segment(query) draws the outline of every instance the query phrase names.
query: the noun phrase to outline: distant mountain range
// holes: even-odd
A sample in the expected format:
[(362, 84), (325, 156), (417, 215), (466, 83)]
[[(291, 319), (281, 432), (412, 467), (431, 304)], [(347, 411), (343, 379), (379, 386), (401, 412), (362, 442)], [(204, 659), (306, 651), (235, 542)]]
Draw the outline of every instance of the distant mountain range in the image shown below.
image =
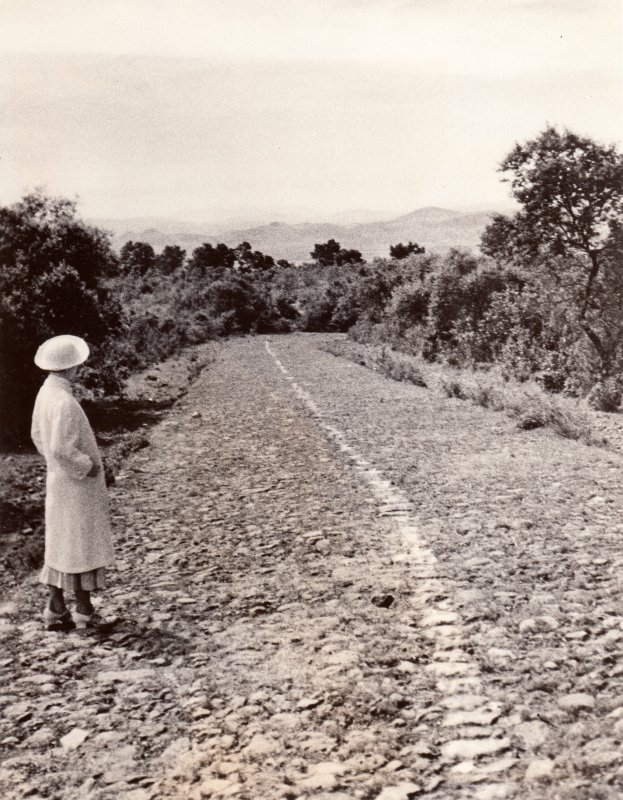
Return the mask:
[(477, 250), (482, 232), (491, 219), (492, 212), (463, 212), (427, 206), (405, 215), (384, 221), (361, 222), (357, 224), (273, 222), (250, 228), (200, 230), (200, 226), (174, 220), (151, 218), (138, 218), (130, 220), (99, 219), (90, 222), (111, 232), (114, 246), (118, 249), (129, 240), (150, 243), (158, 253), (167, 245), (180, 245), (189, 254), (203, 243), (215, 244), (222, 242), (233, 248), (245, 240), (255, 249), (275, 258), (297, 262), (308, 261), (315, 244), (335, 238), (342, 247), (360, 250), (366, 260), (389, 255), (390, 246), (399, 242), (415, 241), (429, 251), (446, 252), (453, 247)]

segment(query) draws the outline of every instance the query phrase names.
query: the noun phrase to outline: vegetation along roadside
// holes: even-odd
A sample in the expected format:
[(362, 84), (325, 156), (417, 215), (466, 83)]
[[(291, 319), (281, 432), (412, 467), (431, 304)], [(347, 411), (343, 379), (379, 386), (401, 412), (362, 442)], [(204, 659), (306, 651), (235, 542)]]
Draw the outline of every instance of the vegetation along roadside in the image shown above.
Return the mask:
[(402, 381), (435, 391), (448, 397), (470, 401), (475, 404), (494, 411), (500, 411), (517, 420), (517, 425), (520, 429), (527, 430), (544, 427), (565, 438), (577, 440), (589, 445), (609, 446), (610, 441), (595, 418), (596, 414), (585, 401), (551, 395), (534, 382), (521, 383), (503, 378), (496, 370), (477, 372), (441, 365), (430, 365), (413, 356), (398, 353), (391, 348), (356, 342), (351, 339), (340, 338), (325, 341), (321, 348), (336, 356), (346, 358), (385, 375), (397, 381)]

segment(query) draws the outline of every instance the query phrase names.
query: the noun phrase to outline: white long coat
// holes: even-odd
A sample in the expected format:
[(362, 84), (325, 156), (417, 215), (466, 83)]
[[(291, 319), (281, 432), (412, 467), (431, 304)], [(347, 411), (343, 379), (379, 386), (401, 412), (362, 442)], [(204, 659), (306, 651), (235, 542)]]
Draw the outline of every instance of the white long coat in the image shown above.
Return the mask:
[[(31, 434), (36, 447), (46, 460), (47, 470), (45, 517), (45, 564), (60, 572), (79, 573), (111, 565), (114, 560), (114, 554), (108, 507), (108, 499), (101, 459), (93, 431), (84, 412), (72, 393), (71, 382), (57, 375), (49, 374), (37, 396), (33, 414)], [(100, 471), (96, 477), (86, 477), (94, 464), (99, 465)]]

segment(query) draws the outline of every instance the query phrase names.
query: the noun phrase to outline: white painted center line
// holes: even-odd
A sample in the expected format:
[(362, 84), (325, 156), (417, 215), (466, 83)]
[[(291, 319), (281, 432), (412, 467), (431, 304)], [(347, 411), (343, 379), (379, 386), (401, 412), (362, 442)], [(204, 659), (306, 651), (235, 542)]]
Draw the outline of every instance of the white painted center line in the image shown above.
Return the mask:
[[(436, 607), (427, 602), (432, 593), (449, 595), (436, 571), (437, 559), (422, 538), (408, 497), (351, 446), (342, 432), (331, 424), (308, 393), (287, 370), (267, 341), (265, 348), (287, 380), (290, 386), (329, 437), (347, 457), (378, 503), (380, 515), (389, 518), (400, 534), (404, 549), (396, 558), (409, 564), (419, 578), (414, 591), (422, 610), (421, 624), (424, 636), (433, 643), (433, 658), (426, 668), (436, 679), (436, 687), (442, 697), (441, 703), (447, 710), (442, 727), (453, 729), (455, 738), (451, 738), (440, 747), (446, 759), (473, 765), (468, 771), (473, 779), (479, 767), (490, 776), (494, 771), (497, 778), (516, 763), (514, 758), (499, 759), (503, 754), (507, 756), (511, 743), (500, 715), (501, 706), (485, 696), (478, 664), (465, 652), (465, 625), (448, 599)], [(497, 757), (499, 769), (492, 770), (492, 764), (481, 763), (488, 757)], [(485, 796), (486, 786), (480, 782), (474, 797)], [(461, 769), (453, 771), (459, 784)], [(478, 764), (473, 764), (472, 759), (479, 759)], [(495, 730), (489, 727), (495, 723)]]

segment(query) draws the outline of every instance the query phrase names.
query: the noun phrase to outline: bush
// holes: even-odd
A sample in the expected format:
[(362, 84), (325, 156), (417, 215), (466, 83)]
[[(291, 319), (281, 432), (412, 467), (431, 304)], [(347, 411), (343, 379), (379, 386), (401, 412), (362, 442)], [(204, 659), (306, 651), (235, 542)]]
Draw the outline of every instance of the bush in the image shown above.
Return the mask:
[(597, 410), (612, 413), (620, 410), (623, 398), (623, 386), (621, 380), (613, 377), (609, 377), (602, 382), (597, 383), (590, 392), (587, 399), (590, 405)]
[(251, 282), (236, 275), (232, 275), (211, 284), (206, 292), (207, 306), (215, 317), (217, 328), (222, 334), (247, 333), (256, 329), (259, 320), (267, 314), (268, 310), (266, 300), (262, 298)]
[(116, 260), (105, 235), (81, 223), (75, 216), (75, 204), (68, 201), (47, 198), (35, 192), (10, 208), (0, 208), (0, 340), (2, 348), (0, 364), (0, 404), (3, 420), (2, 438), (5, 444), (15, 445), (29, 440), (30, 417), (36, 393), (42, 381), (42, 372), (34, 366), (33, 359), (38, 346), (49, 337), (65, 333), (77, 335), (86, 339), (92, 349), (91, 367), (91, 383), (94, 389), (119, 390), (121, 377), (111, 372), (101, 377), (102, 356), (115, 342), (123, 328), (123, 313), (120, 305), (105, 288), (104, 281), (116, 269)]
[(304, 310), (302, 317), (302, 330), (309, 332), (323, 332), (332, 330), (332, 324), (333, 316), (337, 306), (337, 295), (328, 289), (317, 291), (308, 295)]
[(389, 353), (383, 346), (380, 356), (374, 360), (375, 366), (384, 374), (398, 381), (404, 381), (425, 388), (427, 384), (421, 370), (413, 363), (405, 359), (398, 358)]
[[(604, 268), (595, 307), (590, 308), (592, 331), (599, 329), (600, 342), (608, 356), (605, 370), (603, 357), (597, 357), (578, 317), (578, 278), (587, 267), (575, 256), (534, 253), (531, 263), (508, 265), (454, 250), (443, 259), (413, 255), (401, 262), (378, 259), (363, 270), (349, 296), (358, 308), (357, 320), (348, 333), (357, 341), (391, 346), (410, 355), (459, 368), (479, 370), (498, 364), (503, 380), (535, 381), (548, 392), (575, 397), (589, 397), (596, 408), (615, 410), (621, 406), (617, 387), (623, 373), (623, 325), (620, 310), (623, 293), (623, 275), (620, 271), (623, 229), (619, 238), (613, 238), (603, 254)], [(448, 384), (449, 393), (459, 391)]]
[(487, 409), (501, 411), (518, 420), (518, 427), (524, 431), (541, 427), (550, 429), (562, 437), (581, 441), (591, 445), (604, 443), (593, 432), (589, 416), (586, 411), (576, 404), (572, 407), (569, 400), (552, 397), (535, 385), (527, 388), (516, 384), (510, 384), (497, 373), (489, 378), (480, 378), (475, 375), (442, 375), (439, 380), (439, 386), (446, 396), (463, 400), (468, 400)]
[(587, 415), (578, 409), (572, 410), (546, 394), (525, 393), (518, 403), (509, 406), (509, 410), (519, 418), (518, 427), (525, 430), (541, 427), (549, 428), (562, 437), (582, 441), (587, 444), (596, 444), (600, 443), (592, 432), (590, 420)]
[(400, 286), (393, 292), (389, 309), (389, 316), (395, 320), (396, 328), (396, 333), (418, 326), (426, 325), (429, 311), (430, 295), (430, 290), (420, 282), (415, 283), (411, 282)]
[(443, 392), (447, 397), (465, 400), (469, 399), (469, 395), (465, 388), (463, 382), (453, 377), (441, 377), (439, 383), (439, 385)]

